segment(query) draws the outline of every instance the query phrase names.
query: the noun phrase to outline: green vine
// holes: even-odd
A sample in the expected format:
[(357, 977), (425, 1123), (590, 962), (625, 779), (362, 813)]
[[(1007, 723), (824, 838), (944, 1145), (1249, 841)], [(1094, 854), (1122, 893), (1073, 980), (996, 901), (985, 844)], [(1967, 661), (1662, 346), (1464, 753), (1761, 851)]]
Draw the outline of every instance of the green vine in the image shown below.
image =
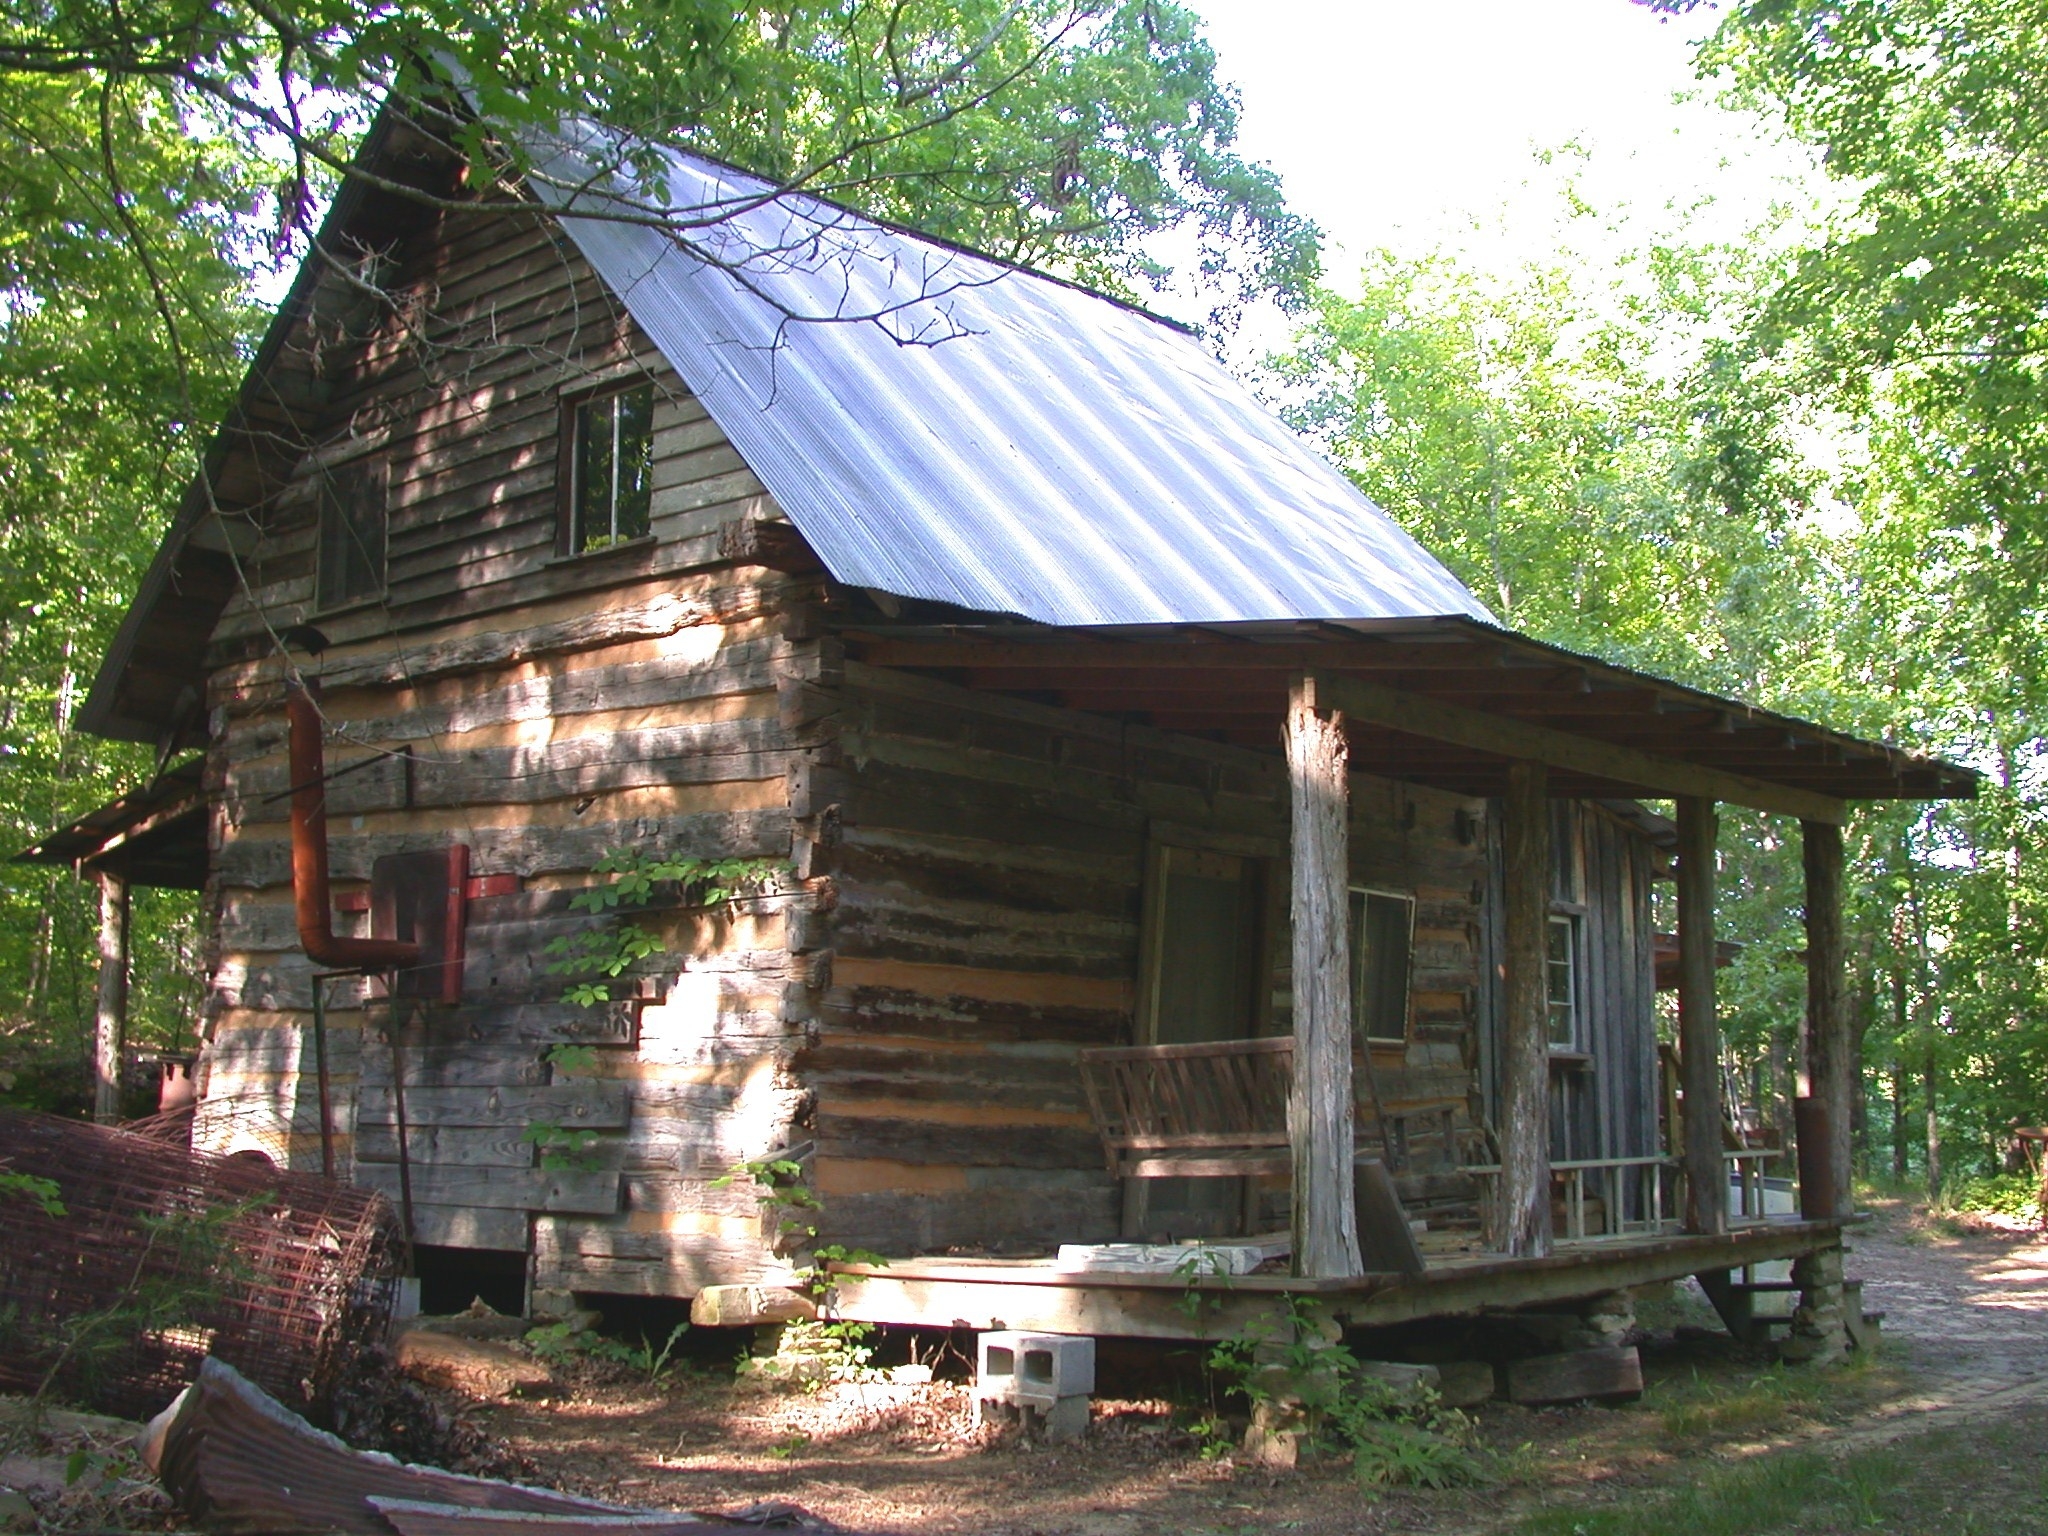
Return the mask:
[(756, 1198), (766, 1216), (772, 1211), (776, 1245), (794, 1240), (809, 1246), (809, 1261), (793, 1273), (799, 1289), (809, 1296), (819, 1313), (815, 1322), (785, 1325), (817, 1341), (830, 1378), (839, 1381), (867, 1381), (879, 1375), (871, 1365), (873, 1326), (832, 1316), (831, 1264), (843, 1262), (885, 1267), (886, 1258), (869, 1250), (837, 1244), (815, 1244), (819, 1229), (813, 1216), (824, 1208), (821, 1200), (803, 1181), (803, 1162), (782, 1155), (744, 1161), (711, 1183), (714, 1188), (728, 1188), (741, 1176), (757, 1185)]
[(786, 862), (762, 858), (705, 859), (652, 857), (630, 849), (614, 849), (593, 865), (592, 873), (608, 878), (573, 895), (571, 909), (601, 916), (607, 920), (582, 932), (550, 940), (544, 947), (548, 974), (570, 978), (562, 1000), (576, 1006), (594, 1006), (611, 1001), (610, 983), (639, 962), (666, 951), (662, 941), (640, 924), (623, 919), (622, 909), (644, 909), (667, 887), (673, 887), (676, 908), (709, 908), (768, 889), (788, 866)]

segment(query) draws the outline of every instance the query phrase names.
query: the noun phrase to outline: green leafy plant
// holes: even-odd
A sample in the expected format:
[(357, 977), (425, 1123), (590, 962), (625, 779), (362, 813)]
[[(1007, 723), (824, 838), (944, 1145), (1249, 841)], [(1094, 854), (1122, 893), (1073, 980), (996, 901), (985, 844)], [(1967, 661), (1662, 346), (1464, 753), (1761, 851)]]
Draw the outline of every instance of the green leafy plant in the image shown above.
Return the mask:
[(592, 865), (592, 873), (606, 878), (574, 894), (570, 908), (607, 919), (593, 928), (547, 941), (543, 952), (550, 957), (547, 973), (569, 979), (562, 1000), (577, 1006), (594, 1006), (611, 1001), (610, 983), (636, 964), (666, 951), (661, 939), (639, 924), (621, 919), (620, 910), (645, 908), (668, 888), (677, 908), (709, 908), (770, 887), (787, 862), (758, 858), (706, 859), (651, 857), (630, 849), (614, 849)]
[(593, 1071), (598, 1063), (598, 1054), (595, 1048), (588, 1045), (559, 1043), (550, 1048), (544, 1059), (558, 1077), (572, 1077)]
[(1323, 1448), (1350, 1456), (1355, 1478), (1363, 1487), (1402, 1486), (1442, 1488), (1480, 1483), (1489, 1475), (1468, 1417), (1444, 1406), (1432, 1390), (1402, 1388), (1362, 1373), (1358, 1359), (1340, 1339), (1329, 1337), (1315, 1303), (1307, 1297), (1287, 1296), (1282, 1314), (1261, 1316), (1234, 1337), (1213, 1344), (1208, 1357), (1213, 1395), (1217, 1381), (1254, 1405), (1287, 1402), (1300, 1410), (1308, 1437)]
[(650, 1385), (657, 1385), (675, 1369), (672, 1358), (676, 1345), (689, 1328), (688, 1321), (675, 1324), (661, 1344), (657, 1346), (643, 1333), (637, 1346), (567, 1322), (544, 1324), (525, 1333), (524, 1342), (536, 1357), (552, 1364), (583, 1358), (623, 1366), (642, 1376)]
[(62, 1191), (56, 1182), (42, 1176), (20, 1173), (0, 1167), (0, 1196), (23, 1199), (39, 1206), (45, 1215), (55, 1218), (67, 1214), (60, 1197)]
[(603, 1165), (597, 1133), (586, 1129), (572, 1129), (550, 1121), (536, 1121), (526, 1125), (520, 1139), (535, 1146), (539, 1154), (539, 1166), (545, 1170), (594, 1172)]
[(740, 1162), (711, 1182), (714, 1189), (730, 1188), (740, 1177), (748, 1178), (756, 1187), (756, 1199), (766, 1216), (772, 1214), (776, 1244), (815, 1238), (818, 1230), (810, 1214), (822, 1210), (822, 1203), (802, 1181), (806, 1172), (801, 1161), (778, 1155)]
[(1947, 1211), (1966, 1214), (1998, 1215), (2033, 1226), (2043, 1225), (2042, 1182), (2029, 1171), (1975, 1176), (1956, 1181), (1946, 1192), (1942, 1204)]
[[(820, 1316), (813, 1322), (786, 1326), (800, 1331), (824, 1361), (827, 1380), (871, 1380), (878, 1374), (873, 1367), (872, 1325), (832, 1316), (831, 1264), (839, 1263), (886, 1266), (887, 1258), (870, 1250), (838, 1244), (814, 1244), (819, 1230), (813, 1218), (823, 1203), (803, 1181), (805, 1170), (800, 1160), (780, 1155), (741, 1162), (712, 1183), (714, 1188), (726, 1188), (744, 1176), (757, 1186), (757, 1201), (773, 1222), (776, 1241), (810, 1245), (808, 1262), (794, 1272), (797, 1285), (812, 1299)], [(742, 1361), (741, 1370), (760, 1369)]]

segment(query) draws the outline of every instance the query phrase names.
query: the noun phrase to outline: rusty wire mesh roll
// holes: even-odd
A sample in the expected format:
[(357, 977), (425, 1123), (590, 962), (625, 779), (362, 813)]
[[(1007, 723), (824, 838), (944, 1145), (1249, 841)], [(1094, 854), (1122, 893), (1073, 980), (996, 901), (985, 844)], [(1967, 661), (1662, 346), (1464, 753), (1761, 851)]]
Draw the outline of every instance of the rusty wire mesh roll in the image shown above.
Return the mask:
[(318, 1413), (350, 1343), (383, 1336), (394, 1300), (401, 1253), (397, 1223), (382, 1196), (308, 1175), (280, 1173), (261, 1160), (213, 1155), (114, 1129), (0, 1110), (0, 1172), (39, 1176), (55, 1183), (64, 1211), (53, 1215), (29, 1195), (0, 1187), (0, 1389), (34, 1391), (53, 1370), (56, 1394), (103, 1411), (141, 1418), (155, 1413), (195, 1376), (200, 1360), (213, 1353), (284, 1402)]

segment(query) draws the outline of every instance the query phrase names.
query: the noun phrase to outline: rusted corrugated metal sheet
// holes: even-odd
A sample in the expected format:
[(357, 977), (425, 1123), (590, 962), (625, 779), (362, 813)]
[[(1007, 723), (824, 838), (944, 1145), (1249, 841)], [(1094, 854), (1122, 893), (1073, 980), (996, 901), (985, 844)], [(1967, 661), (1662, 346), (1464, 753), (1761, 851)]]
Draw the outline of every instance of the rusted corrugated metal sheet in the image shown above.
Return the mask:
[[(664, 202), (681, 210), (721, 209), (721, 220), (692, 219), (688, 246), (661, 229), (625, 220), (566, 219), (574, 241), (709, 410), (836, 578), (849, 584), (1056, 624), (1489, 616), (1450, 572), (1263, 406), (1188, 332), (1097, 294), (876, 223), (807, 197), (766, 198), (755, 179), (696, 157), (671, 155)], [(552, 168), (557, 186), (584, 185), (587, 170), (566, 157)]]
[(401, 1463), (389, 1457), (357, 1451), (290, 1412), (220, 1360), (208, 1358), (191, 1386), (152, 1428), (144, 1456), (182, 1512), (218, 1530), (272, 1533), (344, 1532), (359, 1536), (392, 1536), (393, 1527), (371, 1503), (373, 1496), (510, 1512), (579, 1516), (632, 1514), (631, 1510), (541, 1489)]
[(399, 1462), (386, 1455), (360, 1452), (289, 1411), (218, 1359), (207, 1359), (193, 1384), (147, 1428), (141, 1454), (182, 1513), (213, 1530), (260, 1536), (543, 1536), (758, 1536), (761, 1526), (739, 1516), (711, 1517), (609, 1504), (544, 1489)]

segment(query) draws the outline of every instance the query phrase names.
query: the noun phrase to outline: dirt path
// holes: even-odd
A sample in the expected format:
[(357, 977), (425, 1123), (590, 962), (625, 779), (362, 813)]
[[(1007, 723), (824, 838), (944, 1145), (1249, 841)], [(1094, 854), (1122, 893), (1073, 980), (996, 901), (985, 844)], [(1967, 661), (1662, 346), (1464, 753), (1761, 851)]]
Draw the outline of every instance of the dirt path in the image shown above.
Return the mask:
[(1865, 1281), (1865, 1308), (1884, 1312), (1884, 1351), (1910, 1368), (1919, 1387), (1829, 1439), (1844, 1448), (1856, 1448), (2048, 1400), (2048, 1241), (2039, 1233), (1991, 1229), (1959, 1230), (1892, 1206), (1880, 1211), (1878, 1221), (1851, 1234), (1846, 1271)]

